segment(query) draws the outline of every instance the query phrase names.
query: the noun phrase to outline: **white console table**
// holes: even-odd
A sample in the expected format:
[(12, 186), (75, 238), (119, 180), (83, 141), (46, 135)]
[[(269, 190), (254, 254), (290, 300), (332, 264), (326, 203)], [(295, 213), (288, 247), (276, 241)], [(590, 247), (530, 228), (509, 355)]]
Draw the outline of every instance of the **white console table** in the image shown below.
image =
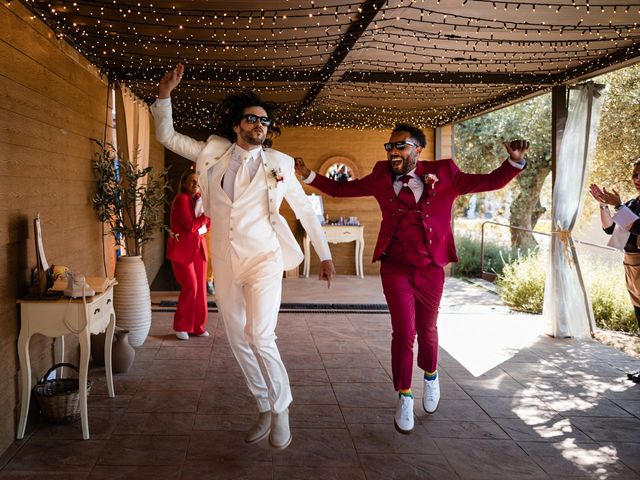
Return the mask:
[(60, 337), (58, 357), (64, 360), (64, 335), (71, 334), (78, 336), (80, 348), (79, 383), (80, 411), (83, 439), (89, 439), (89, 432), (87, 408), (87, 381), (90, 350), (90, 335), (106, 331), (105, 340), (105, 364), (106, 378), (109, 397), (115, 397), (113, 385), (111, 357), (113, 336), (115, 328), (115, 313), (113, 307), (113, 285), (109, 285), (104, 292), (86, 298), (86, 304), (81, 299), (71, 299), (63, 297), (57, 300), (19, 300), (21, 328), (18, 340), (18, 351), (21, 374), (21, 404), (17, 438), (22, 440), (25, 432), (32, 388), (31, 375), (31, 365), (29, 353), (29, 341), (32, 335), (41, 334), (50, 337)]
[[(364, 241), (364, 225), (322, 225), (328, 242), (333, 244), (342, 243), (355, 242), (355, 260), (356, 275), (361, 278), (364, 278), (363, 263)], [(310, 248), (310, 240), (307, 234), (305, 233), (303, 241), (304, 252), (303, 277), (309, 277), (311, 259)]]

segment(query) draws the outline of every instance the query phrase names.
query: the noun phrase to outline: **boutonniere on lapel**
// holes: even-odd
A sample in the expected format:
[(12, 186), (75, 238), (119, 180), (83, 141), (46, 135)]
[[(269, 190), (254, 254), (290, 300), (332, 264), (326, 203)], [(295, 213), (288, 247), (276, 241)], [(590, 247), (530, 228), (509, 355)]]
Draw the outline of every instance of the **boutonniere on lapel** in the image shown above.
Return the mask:
[(439, 181), (438, 177), (434, 174), (428, 173), (430, 174), (424, 174), (423, 176), (423, 180), (426, 185), (431, 187), (431, 189), (435, 189), (435, 184)]
[(276, 183), (285, 181), (284, 180), (284, 176), (281, 169), (279, 168), (275, 168), (271, 169), (271, 174), (276, 181)]

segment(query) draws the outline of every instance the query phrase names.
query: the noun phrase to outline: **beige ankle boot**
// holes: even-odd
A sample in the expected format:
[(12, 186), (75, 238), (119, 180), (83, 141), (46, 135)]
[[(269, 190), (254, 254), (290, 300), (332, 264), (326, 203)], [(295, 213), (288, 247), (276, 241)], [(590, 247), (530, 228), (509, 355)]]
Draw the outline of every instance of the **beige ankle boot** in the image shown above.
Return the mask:
[(254, 424), (249, 430), (245, 436), (245, 442), (250, 444), (255, 443), (265, 438), (269, 435), (271, 428), (272, 419), (272, 415), (270, 411), (265, 412), (260, 412), (258, 418)]
[(287, 409), (278, 414), (274, 413), (272, 415), (272, 419), (271, 424), (272, 426), (269, 438), (270, 445), (274, 448), (279, 449), (285, 449), (291, 442), (292, 438), (289, 427), (289, 413)]

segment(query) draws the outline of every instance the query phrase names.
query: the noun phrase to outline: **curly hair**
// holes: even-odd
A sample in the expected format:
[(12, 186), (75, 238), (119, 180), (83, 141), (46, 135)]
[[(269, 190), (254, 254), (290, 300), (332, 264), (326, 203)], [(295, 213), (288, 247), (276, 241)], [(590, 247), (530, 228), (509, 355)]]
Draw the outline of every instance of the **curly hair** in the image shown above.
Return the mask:
[(267, 129), (267, 137), (262, 145), (267, 148), (271, 146), (273, 142), (273, 138), (280, 134), (281, 130), (276, 124), (273, 116), (278, 107), (275, 103), (263, 101), (254, 91), (246, 90), (241, 92), (230, 95), (223, 99), (217, 108), (216, 117), (217, 125), (213, 128), (216, 133), (232, 142), (236, 142), (237, 134), (232, 128), (240, 124), (245, 110), (251, 107), (260, 107), (264, 109), (270, 119), (272, 119), (272, 123)]
[(393, 129), (392, 133), (399, 132), (408, 132), (412, 138), (418, 142), (420, 146), (424, 148), (426, 145), (426, 138), (424, 132), (420, 129), (409, 124), (401, 123), (397, 123)]

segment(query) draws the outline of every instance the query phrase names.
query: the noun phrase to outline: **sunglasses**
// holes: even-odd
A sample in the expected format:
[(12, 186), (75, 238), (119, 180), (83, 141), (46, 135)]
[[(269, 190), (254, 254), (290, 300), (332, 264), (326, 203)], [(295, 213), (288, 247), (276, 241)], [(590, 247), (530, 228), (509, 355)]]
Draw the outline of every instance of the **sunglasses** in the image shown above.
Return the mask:
[(264, 126), (268, 127), (272, 124), (272, 120), (269, 118), (265, 116), (259, 116), (251, 114), (247, 114), (243, 116), (242, 115), (241, 119), (245, 119), (249, 124), (254, 124), (259, 121)]
[(384, 146), (385, 151), (389, 152), (393, 150), (393, 148), (398, 149), (396, 150), (401, 151), (403, 150), (408, 146), (418, 147), (419, 145), (409, 141), (397, 141), (399, 142), (389, 143), (385, 143)]

